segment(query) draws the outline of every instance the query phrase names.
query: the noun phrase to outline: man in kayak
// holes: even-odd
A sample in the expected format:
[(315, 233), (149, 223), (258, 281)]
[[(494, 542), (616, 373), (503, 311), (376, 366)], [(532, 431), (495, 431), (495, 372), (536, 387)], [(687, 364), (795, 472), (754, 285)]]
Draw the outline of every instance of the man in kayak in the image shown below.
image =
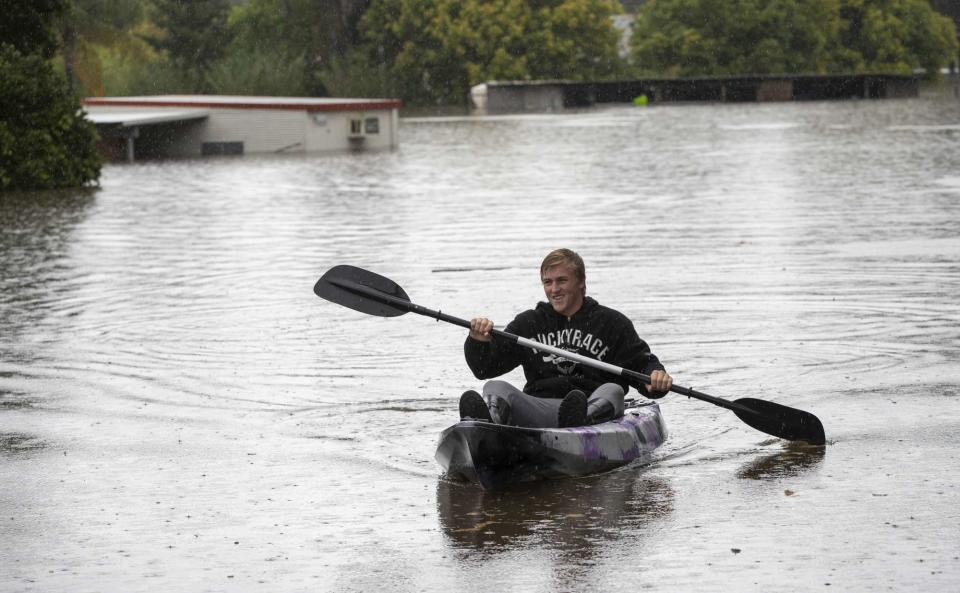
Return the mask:
[[(460, 401), (460, 417), (513, 425), (543, 428), (579, 426), (606, 421), (623, 415), (624, 395), (631, 385), (623, 376), (612, 381), (612, 375), (548, 353), (533, 350), (505, 340), (493, 339), (493, 321), (483, 317), (471, 319), (469, 335), (463, 347), (467, 364), (478, 379), (489, 379), (500, 376), (522, 365), (527, 382), (522, 391), (502, 380), (488, 381), (483, 388), (483, 396), (472, 390), (464, 393)], [(506, 328), (507, 332), (648, 375), (651, 384), (631, 384), (644, 395), (653, 398), (663, 397), (672, 385), (672, 379), (627, 317), (587, 296), (585, 268), (581, 256), (568, 249), (559, 249), (549, 253), (542, 263), (540, 275), (547, 302), (541, 302), (533, 309), (519, 314)]]

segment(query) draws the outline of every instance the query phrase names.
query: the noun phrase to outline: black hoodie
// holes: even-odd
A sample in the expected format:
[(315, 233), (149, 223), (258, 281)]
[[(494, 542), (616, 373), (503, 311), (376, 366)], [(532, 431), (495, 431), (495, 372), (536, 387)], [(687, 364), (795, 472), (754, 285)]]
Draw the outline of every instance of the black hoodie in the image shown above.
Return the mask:
[[(550, 304), (541, 301), (534, 309), (519, 314), (504, 330), (509, 333), (648, 375), (655, 370), (665, 369), (644, 340), (639, 337), (631, 321), (618, 311), (601, 305), (591, 297), (586, 297), (579, 311), (569, 318), (556, 312)], [(465, 359), (477, 379), (488, 379), (502, 375), (522, 365), (527, 382), (523, 392), (540, 397), (563, 398), (571, 389), (579, 389), (589, 394), (603, 383), (614, 382), (620, 384), (626, 393), (630, 384), (647, 397), (661, 397), (663, 393), (648, 393), (645, 387), (637, 382), (558, 357), (547, 352), (537, 351), (500, 338), (495, 338), (489, 342), (483, 342), (467, 337), (464, 347)]]

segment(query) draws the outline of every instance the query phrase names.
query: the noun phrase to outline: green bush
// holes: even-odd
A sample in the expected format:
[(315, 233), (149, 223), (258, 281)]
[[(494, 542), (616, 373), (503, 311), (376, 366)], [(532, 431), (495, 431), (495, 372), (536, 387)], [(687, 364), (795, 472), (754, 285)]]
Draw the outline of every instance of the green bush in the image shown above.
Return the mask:
[(49, 59), (56, 53), (60, 45), (60, 41), (56, 28), (56, 20), (66, 9), (69, 3), (65, 0), (4, 0), (0, 5), (0, 43), (7, 43), (23, 54), (37, 54)]
[(408, 104), (464, 104), (472, 85), (491, 80), (568, 79), (577, 80), (610, 79), (622, 71), (618, 50), (619, 34), (609, 18), (621, 11), (617, 0), (558, 0), (527, 2), (511, 0), (467, 0), (460, 2), (433, 0), (372, 0), (360, 23), (370, 63), (386, 63), (386, 77), (395, 81), (397, 94)]
[(145, 36), (146, 41), (167, 58), (182, 74), (185, 79), (190, 82), (192, 92), (210, 93), (208, 74), (213, 64), (222, 59), (229, 44), (229, 32), (226, 25), (231, 6), (228, 0), (196, 0), (190, 3), (179, 0), (152, 0), (151, 20), (160, 30), (159, 34)]
[(25, 190), (75, 187), (96, 182), (100, 173), (100, 159), (96, 149), (97, 134), (94, 126), (83, 117), (78, 100), (68, 90), (65, 79), (57, 74), (48, 61), (39, 55), (24, 55), (8, 44), (0, 44), (0, 125), (0, 190)]
[(303, 56), (288, 58), (276, 52), (242, 50), (230, 54), (220, 61), (212, 65), (207, 76), (208, 83), (213, 92), (220, 94), (277, 96), (305, 96), (306, 92), (305, 75), (306, 68)]
[(318, 73), (320, 81), (332, 96), (345, 97), (372, 98), (386, 98), (394, 96), (393, 83), (386, 65), (373, 63), (364, 52), (356, 50), (345, 56), (331, 59), (327, 67)]
[(102, 65), (102, 77), (105, 96), (123, 96), (191, 93), (193, 89), (180, 70), (169, 61), (155, 54), (148, 48), (137, 46), (133, 52), (127, 47), (97, 47), (97, 54)]
[(638, 12), (632, 27), (631, 56), (639, 74), (655, 76), (689, 76), (751, 74), (847, 73), (852, 72), (908, 74), (921, 67), (933, 76), (956, 55), (957, 47), (955, 29), (950, 19), (934, 12), (926, 0), (715, 0), (649, 0)]

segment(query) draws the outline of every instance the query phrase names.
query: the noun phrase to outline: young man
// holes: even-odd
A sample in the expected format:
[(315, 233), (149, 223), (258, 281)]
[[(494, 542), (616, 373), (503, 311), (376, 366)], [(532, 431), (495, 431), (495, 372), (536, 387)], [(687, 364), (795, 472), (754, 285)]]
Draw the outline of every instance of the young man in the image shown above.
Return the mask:
[[(587, 425), (622, 416), (624, 396), (630, 385), (627, 380), (553, 355), (494, 338), (492, 334), (493, 322), (483, 316), (471, 320), (469, 335), (464, 346), (467, 364), (478, 379), (488, 379), (502, 375), (522, 365), (527, 382), (522, 391), (504, 381), (488, 381), (483, 388), (483, 396), (474, 391), (466, 391), (460, 399), (460, 418), (471, 418), (513, 425), (545, 428)], [(633, 384), (644, 396), (661, 398), (672, 387), (672, 379), (644, 341), (640, 339), (628, 317), (587, 297), (585, 268), (581, 256), (568, 249), (559, 249), (549, 253), (542, 263), (540, 275), (547, 302), (541, 302), (533, 309), (521, 313), (506, 328), (506, 332), (649, 375), (652, 382), (647, 385)]]

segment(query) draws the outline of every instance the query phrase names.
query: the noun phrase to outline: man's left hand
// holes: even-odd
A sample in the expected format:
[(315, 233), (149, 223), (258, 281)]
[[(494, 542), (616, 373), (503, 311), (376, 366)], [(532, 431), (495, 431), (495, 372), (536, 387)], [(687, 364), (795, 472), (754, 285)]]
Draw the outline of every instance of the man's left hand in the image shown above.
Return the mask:
[(672, 378), (669, 374), (662, 370), (655, 370), (650, 375), (651, 382), (645, 386), (648, 392), (657, 392), (664, 393), (669, 391), (673, 383)]

